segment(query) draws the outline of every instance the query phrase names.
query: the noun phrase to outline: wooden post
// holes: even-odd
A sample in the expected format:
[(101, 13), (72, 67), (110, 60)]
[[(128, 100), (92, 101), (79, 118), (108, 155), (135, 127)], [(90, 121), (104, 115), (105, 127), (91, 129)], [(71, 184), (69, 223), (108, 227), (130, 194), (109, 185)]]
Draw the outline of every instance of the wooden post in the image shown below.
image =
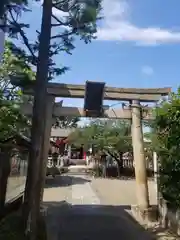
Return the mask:
[(136, 100), (132, 100), (132, 135), (133, 151), (135, 166), (136, 187), (137, 201), (138, 207), (143, 210), (148, 209), (149, 205), (148, 186), (147, 180), (146, 167), (144, 149), (143, 135), (142, 128), (141, 113), (141, 109), (140, 102)]
[(157, 204), (158, 204), (159, 200), (158, 185), (158, 162), (157, 153), (155, 152), (153, 152), (153, 161), (154, 173), (154, 177), (155, 187)]
[(71, 158), (71, 144), (68, 144), (68, 157)]

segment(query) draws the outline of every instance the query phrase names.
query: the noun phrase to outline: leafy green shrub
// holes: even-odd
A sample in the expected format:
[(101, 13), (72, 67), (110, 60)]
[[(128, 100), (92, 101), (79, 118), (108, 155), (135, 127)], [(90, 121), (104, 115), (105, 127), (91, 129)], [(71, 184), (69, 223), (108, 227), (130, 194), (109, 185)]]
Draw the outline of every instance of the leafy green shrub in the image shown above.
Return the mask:
[[(3, 219), (0, 223), (0, 239), (9, 240), (26, 240), (27, 238), (24, 233), (23, 228), (23, 224), (22, 220), (21, 211), (17, 211), (9, 215)], [(46, 226), (43, 216), (39, 219), (38, 226), (38, 235), (37, 239), (40, 240), (45, 240), (47, 239)]]
[(168, 202), (170, 206), (175, 207), (175, 208), (180, 207), (180, 88), (177, 94), (172, 94), (172, 95), (169, 101), (164, 101), (157, 107), (156, 112), (156, 118), (153, 124), (152, 140), (155, 151), (158, 153), (159, 159), (160, 172), (159, 181), (159, 188), (162, 195), (164, 199)]
[(22, 230), (22, 223), (20, 222), (20, 218), (19, 214), (15, 213), (15, 214), (13, 213), (1, 221), (0, 226), (0, 239), (14, 240), (17, 239), (21, 240), (25, 239), (25, 236)]

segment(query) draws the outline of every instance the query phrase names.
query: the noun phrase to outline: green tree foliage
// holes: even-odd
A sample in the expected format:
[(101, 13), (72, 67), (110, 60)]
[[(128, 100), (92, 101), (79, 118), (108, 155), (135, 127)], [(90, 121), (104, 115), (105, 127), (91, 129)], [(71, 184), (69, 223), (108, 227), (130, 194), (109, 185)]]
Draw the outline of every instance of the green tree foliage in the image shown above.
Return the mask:
[(4, 140), (16, 134), (17, 133), (22, 133), (26, 132), (27, 126), (28, 126), (28, 122), (26, 118), (18, 111), (20, 110), (16, 108), (16, 105), (9, 101), (2, 100), (1, 96), (0, 99), (0, 141), (3, 140)]
[(84, 144), (87, 150), (92, 145), (94, 145), (97, 150), (107, 150), (113, 153), (124, 152), (131, 151), (132, 149), (131, 137), (130, 128), (130, 124), (127, 122), (122, 121), (118, 120), (115, 121), (111, 120), (94, 120), (96, 121), (92, 121), (90, 125), (78, 129), (69, 137), (71, 142), (78, 145)]
[[(41, 72), (41, 74), (37, 76), (39, 79), (43, 79), (42, 74), (48, 78), (43, 80), (44, 82), (48, 81), (68, 70), (68, 67), (55, 64), (53, 56), (64, 52), (68, 54), (72, 54), (72, 51), (75, 47), (75, 39), (78, 37), (88, 43), (95, 38), (96, 28), (96, 22), (98, 18), (98, 15), (101, 9), (101, 0), (84, 0), (80, 1), (74, 0), (69, 1), (65, 0), (61, 1), (53, 0), (52, 5), (53, 8), (65, 15), (65, 17), (59, 17), (52, 13), (51, 36), (49, 48), (48, 65), (48, 69), (43, 68), (43, 71), (47, 71), (47, 74)], [(38, 57), (40, 43), (40, 39), (43, 41), (49, 37), (47, 36), (42, 39), (39, 31), (37, 28), (37, 38), (35, 42), (30, 42), (26, 35), (26, 29), (30, 28), (30, 24), (21, 21), (21, 13), (31, 11), (28, 7), (28, 0), (23, 0), (17, 1), (5, 1), (4, 9), (4, 13), (5, 24), (0, 27), (8, 30), (9, 37), (23, 40), (26, 50), (19, 49), (15, 45), (11, 44), (11, 49), (19, 59), (23, 59), (21, 66), (19, 61), (18, 65), (22, 71), (29, 71), (30, 75), (32, 70), (27, 68), (27, 63), (34, 67), (35, 70), (41, 61)], [(16, 75), (12, 74), (10, 79), (13, 86), (13, 91), (17, 86), (26, 87), (30, 85), (28, 80), (33, 78), (26, 73), (26, 81), (24, 78), (24, 72), (19, 72), (17, 75), (17, 68), (16, 71)], [(57, 125), (64, 127), (70, 126), (71, 127), (77, 126), (78, 118), (72, 118), (66, 117), (63, 119), (57, 119)], [(47, 20), (45, 15), (43, 21)]]
[(180, 143), (180, 133), (179, 135), (180, 129), (180, 90), (179, 88), (177, 94), (173, 93), (168, 101), (164, 101), (157, 107), (156, 112), (156, 118), (152, 125), (152, 132), (150, 137), (152, 141), (152, 148), (157, 152), (159, 157), (160, 171), (160, 179), (159, 177), (160, 189), (162, 195), (172, 206), (176, 207), (180, 207), (180, 190), (179, 192), (180, 186), (180, 153), (179, 149)]
[(102, 152), (110, 154), (117, 163), (118, 176), (119, 174), (119, 177), (122, 169), (123, 169), (122, 154), (126, 152), (130, 152), (132, 151), (132, 147), (130, 125), (129, 123), (124, 121), (118, 120), (94, 120), (96, 121), (92, 121), (90, 125), (83, 128), (78, 129), (69, 136), (69, 140), (75, 145), (80, 147), (83, 143), (85, 149), (88, 150), (91, 146), (93, 149), (93, 153), (101, 154)]
[(62, 117), (56, 118), (56, 121), (54, 125), (53, 126), (53, 127), (58, 128), (77, 128), (78, 124), (78, 122), (81, 120), (77, 117), (74, 117), (64, 116)]
[[(65, 15), (65, 17), (59, 17), (52, 13), (51, 35), (51, 39), (49, 49), (49, 58), (48, 75), (48, 79), (51, 80), (55, 77), (60, 75), (66, 72), (69, 68), (65, 66), (57, 65), (52, 56), (65, 52), (68, 54), (72, 54), (72, 50), (75, 49), (75, 39), (78, 37), (86, 43), (92, 42), (90, 41), (95, 38), (96, 28), (96, 22), (98, 18), (98, 15), (101, 9), (101, 0), (67, 0), (60, 1), (56, 0), (52, 0), (52, 7), (58, 11)], [(22, 39), (26, 48), (26, 58), (30, 63), (36, 67), (38, 63), (38, 53), (40, 41), (40, 33), (37, 28), (37, 40), (34, 42), (30, 42), (26, 35), (26, 29), (31, 27), (29, 23), (21, 22), (21, 12), (28, 12), (32, 11), (28, 7), (28, 0), (22, 0), (18, 1), (8, 1), (5, 6), (5, 14), (6, 25), (1, 25), (1, 28), (8, 29), (9, 37), (18, 39)]]
[(21, 52), (22, 50), (16, 47), (12, 42), (6, 41), (5, 44), (5, 48), (3, 56), (3, 59), (0, 66), (0, 82), (1, 92), (5, 99), (10, 100), (14, 100), (22, 96), (21, 90), (16, 85), (12, 85), (11, 83), (18, 80), (20, 85), (25, 85), (35, 79), (35, 74), (32, 70), (30, 66), (27, 62), (26, 60), (26, 56)]
[(20, 7), (21, 5), (22, 7), (27, 5), (28, 1), (29, 0), (1, 0), (0, 9), (0, 19), (3, 19), (5, 16), (6, 15), (8, 6), (12, 6), (10, 7), (15, 6), (13, 7), (18, 6)]
[(23, 97), (21, 90), (17, 86), (13, 86), (11, 83), (12, 78), (19, 78), (21, 75), (21, 81), (27, 82), (34, 79), (34, 74), (29, 65), (25, 61), (22, 55), (17, 55), (13, 54), (13, 50), (15, 46), (10, 42), (6, 41), (5, 46), (2, 62), (0, 66), (0, 132), (1, 132), (0, 136), (1, 140), (3, 140), (17, 133), (24, 132), (28, 126), (28, 122), (27, 118), (22, 115), (19, 110), (19, 103), (22, 101)]

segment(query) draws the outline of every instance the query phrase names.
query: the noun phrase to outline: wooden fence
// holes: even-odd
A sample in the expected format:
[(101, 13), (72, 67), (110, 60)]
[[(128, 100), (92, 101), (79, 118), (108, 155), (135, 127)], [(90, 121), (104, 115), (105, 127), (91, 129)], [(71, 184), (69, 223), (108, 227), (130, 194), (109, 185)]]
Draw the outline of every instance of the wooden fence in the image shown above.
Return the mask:
[[(123, 161), (123, 168), (127, 168), (132, 169), (134, 168), (134, 160), (130, 158), (124, 158)], [(148, 159), (150, 160), (146, 160), (146, 169), (149, 170), (153, 171), (154, 168), (153, 163), (153, 159)]]

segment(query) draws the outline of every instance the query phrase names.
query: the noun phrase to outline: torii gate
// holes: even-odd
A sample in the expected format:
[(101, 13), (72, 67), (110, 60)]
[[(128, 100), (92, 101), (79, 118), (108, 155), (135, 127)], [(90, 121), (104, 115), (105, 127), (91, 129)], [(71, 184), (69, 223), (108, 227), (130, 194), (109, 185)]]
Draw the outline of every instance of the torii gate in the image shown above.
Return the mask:
[[(123, 119), (130, 119), (132, 122), (132, 137), (133, 151), (135, 166), (136, 183), (137, 201), (137, 206), (144, 209), (149, 209), (149, 201), (147, 181), (143, 139), (142, 126), (142, 120), (152, 120), (153, 118), (151, 108), (147, 107), (142, 107), (140, 103), (143, 102), (156, 102), (163, 96), (167, 96), (171, 92), (171, 88), (137, 89), (139, 88), (127, 88), (105, 87), (104, 92), (104, 100), (111, 100), (126, 101), (130, 102), (130, 107), (115, 109), (104, 109), (104, 114), (102, 117), (108, 118)], [(72, 98), (84, 98), (86, 89), (85, 85), (77, 85), (57, 83), (48, 83), (47, 90), (48, 96), (47, 94), (48, 101), (46, 115), (47, 122), (44, 142), (44, 146), (48, 146), (51, 130), (53, 117), (68, 116), (72, 116), (85, 117), (84, 108), (70, 107), (62, 107), (62, 101), (59, 103), (55, 103), (55, 97)], [(32, 115), (32, 105), (29, 103), (25, 103), (21, 106), (22, 112), (26, 115)], [(23, 90), (25, 94), (33, 95), (33, 88)], [(47, 152), (48, 151), (44, 150), (44, 159), (47, 159)]]

